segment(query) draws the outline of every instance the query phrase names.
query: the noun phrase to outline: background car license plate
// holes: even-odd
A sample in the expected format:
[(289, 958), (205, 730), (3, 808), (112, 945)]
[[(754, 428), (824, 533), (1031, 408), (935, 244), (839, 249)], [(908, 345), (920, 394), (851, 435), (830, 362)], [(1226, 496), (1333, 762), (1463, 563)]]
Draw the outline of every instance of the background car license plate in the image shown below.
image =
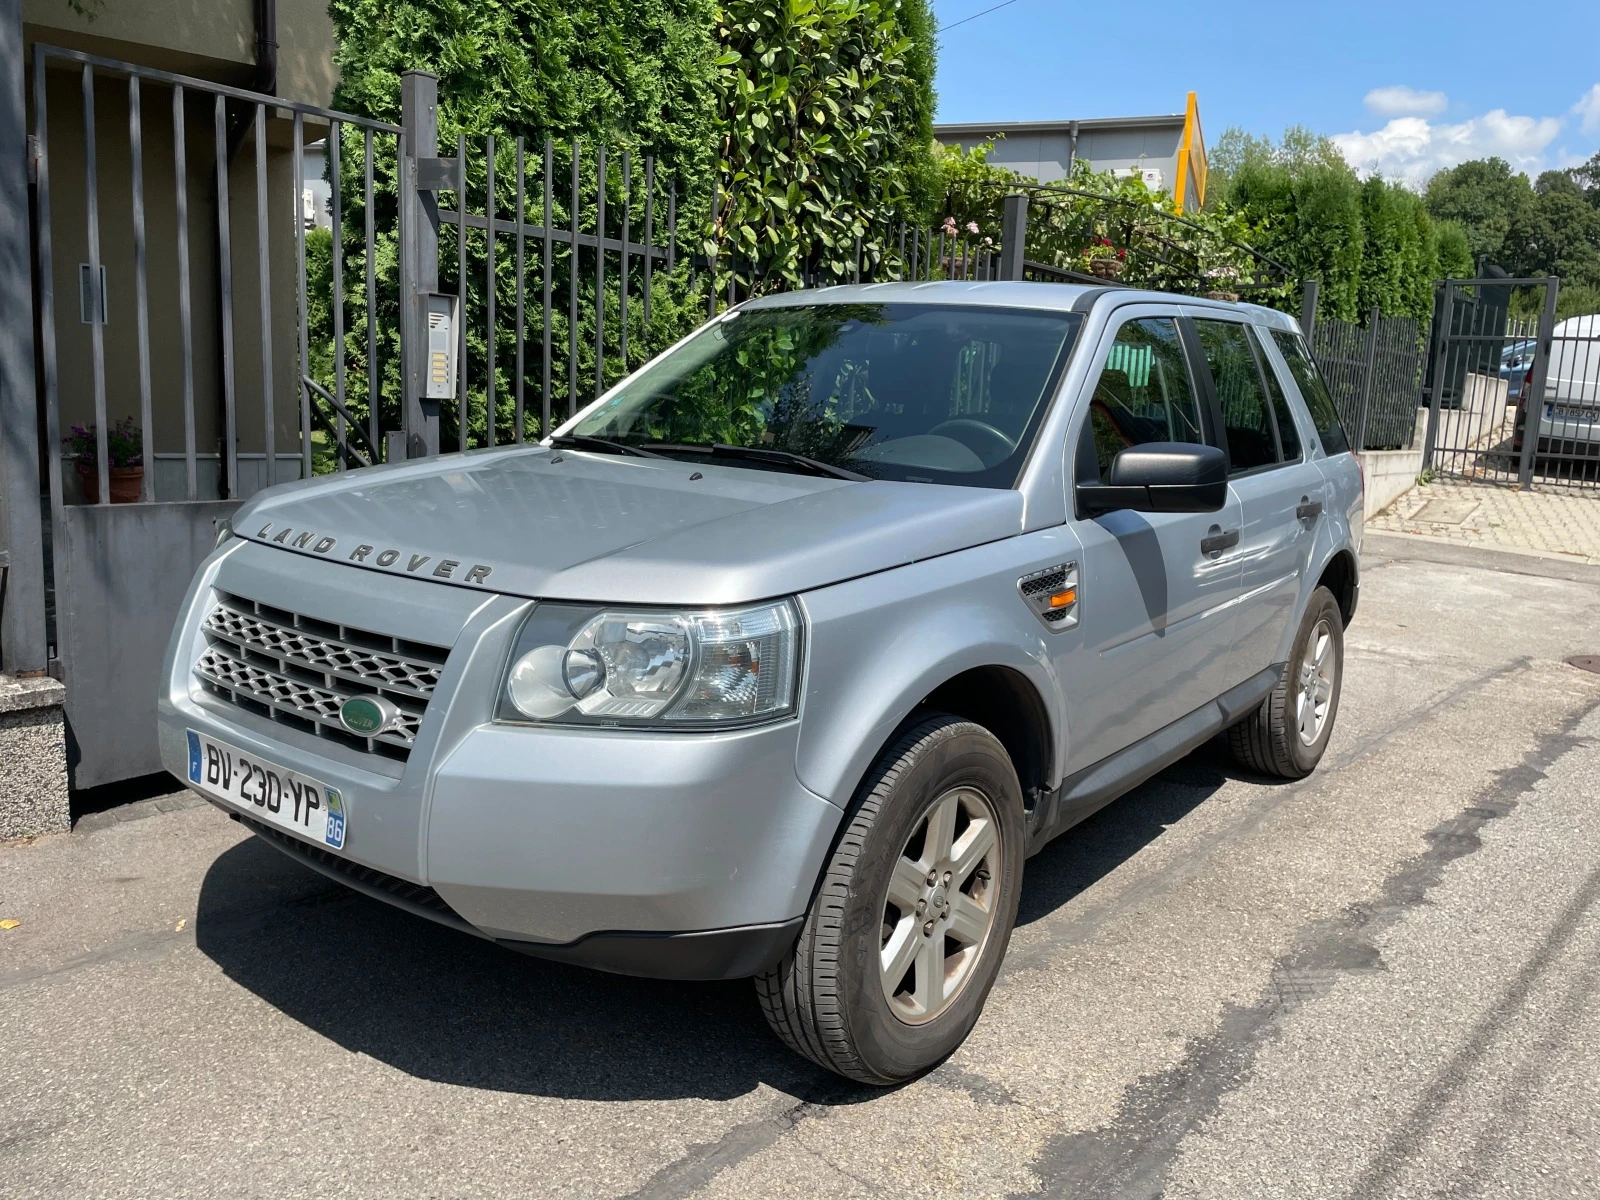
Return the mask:
[(239, 749), (190, 729), (187, 733), (189, 757), (188, 770), (190, 782), (200, 790), (247, 811), (257, 818), (339, 850), (346, 839), (346, 815), (340, 792), (302, 774), (267, 763)]
[(1552, 405), (1552, 416), (1557, 419), (1591, 421), (1600, 416), (1600, 410), (1590, 409), (1564, 405)]

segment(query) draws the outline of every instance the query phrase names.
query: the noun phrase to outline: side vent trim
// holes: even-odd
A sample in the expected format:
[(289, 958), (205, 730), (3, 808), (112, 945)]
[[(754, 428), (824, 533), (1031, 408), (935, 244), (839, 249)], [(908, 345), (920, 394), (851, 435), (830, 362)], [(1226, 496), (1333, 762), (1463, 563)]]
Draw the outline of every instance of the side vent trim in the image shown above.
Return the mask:
[(1077, 625), (1079, 617), (1079, 572), (1077, 563), (1073, 561), (1048, 567), (1021, 577), (1018, 581), (1018, 590), (1023, 600), (1045, 626), (1053, 632), (1059, 632)]

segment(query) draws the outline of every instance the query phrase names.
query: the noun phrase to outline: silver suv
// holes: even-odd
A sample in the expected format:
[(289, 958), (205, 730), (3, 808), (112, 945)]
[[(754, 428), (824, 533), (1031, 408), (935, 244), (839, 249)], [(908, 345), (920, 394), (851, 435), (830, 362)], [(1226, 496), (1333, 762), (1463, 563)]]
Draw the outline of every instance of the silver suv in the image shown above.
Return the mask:
[(1363, 481), (1297, 327), (1277, 311), (1119, 289), (1007, 283), (850, 286), (760, 299), (727, 312), (579, 412), (545, 443), (398, 464), (269, 490), (244, 507), (191, 586), (165, 665), (160, 706), (164, 763), (209, 799), (302, 862), (411, 912), (531, 954), (637, 975), (694, 979), (754, 977), (765, 1015), (792, 1049), (850, 1078), (884, 1085), (923, 1073), (957, 1047), (976, 1022), (1007, 950), (1028, 855), (1174, 760), (1220, 735), (1249, 770), (1289, 778), (1310, 773), (1325, 750), (1339, 702), (1343, 630), (1355, 611)]

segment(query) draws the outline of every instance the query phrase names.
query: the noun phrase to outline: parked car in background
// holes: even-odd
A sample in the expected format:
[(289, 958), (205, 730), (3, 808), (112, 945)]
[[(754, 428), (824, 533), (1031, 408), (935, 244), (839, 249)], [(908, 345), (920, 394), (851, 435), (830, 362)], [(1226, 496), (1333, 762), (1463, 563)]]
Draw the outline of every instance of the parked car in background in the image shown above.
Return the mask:
[(1508, 402), (1516, 400), (1520, 396), (1524, 380), (1530, 367), (1536, 344), (1536, 339), (1520, 339), (1505, 346), (1501, 353), (1501, 363), (1499, 371), (1499, 378), (1507, 383), (1508, 391), (1507, 397)]
[(1542, 398), (1532, 397), (1533, 362), (1525, 368), (1520, 389), (1513, 447), (1518, 454), (1524, 446), (1529, 411), (1538, 413), (1536, 455), (1577, 462), (1600, 458), (1600, 313), (1566, 319), (1554, 327)]
[(1344, 630), (1357, 608), (1363, 480), (1304, 339), (1283, 312), (1122, 288), (947, 282), (842, 287), (762, 298), (737, 306), (612, 388), (543, 443), (385, 466), (273, 488), (247, 503), (194, 580), (170, 644), (159, 702), (163, 762), (197, 791), (298, 861), (413, 913), (526, 953), (639, 976), (754, 979), (771, 1027), (795, 1051), (851, 1079), (882, 1085), (913, 1078), (949, 1056), (975, 1024), (1007, 951), (1028, 855), (1161, 769), (1219, 734), (1250, 771), (1295, 779), (1311, 773), (1327, 748), (1339, 704)]

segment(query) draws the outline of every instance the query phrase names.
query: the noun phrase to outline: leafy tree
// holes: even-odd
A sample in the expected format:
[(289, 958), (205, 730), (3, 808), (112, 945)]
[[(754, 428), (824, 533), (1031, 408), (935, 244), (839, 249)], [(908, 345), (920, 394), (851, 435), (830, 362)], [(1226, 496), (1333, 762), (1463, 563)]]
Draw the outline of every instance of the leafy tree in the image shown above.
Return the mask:
[(1596, 152), (1587, 162), (1571, 169), (1568, 173), (1575, 184), (1579, 187), (1591, 204), (1600, 209), (1600, 152)]
[(1561, 278), (1563, 287), (1600, 287), (1600, 209), (1590, 203), (1579, 183), (1569, 171), (1546, 171), (1535, 183), (1532, 196), (1509, 230), (1505, 247), (1506, 267), (1517, 275), (1555, 274)]
[(1438, 274), (1440, 278), (1470, 278), (1474, 274), (1475, 266), (1469, 239), (1465, 230), (1458, 224), (1452, 221), (1435, 221), (1438, 262)]
[(1533, 195), (1525, 174), (1515, 173), (1505, 160), (1493, 157), (1470, 161), (1437, 173), (1430, 179), (1424, 196), (1428, 210), (1435, 219), (1455, 221), (1465, 231), (1473, 257), (1486, 256), (1498, 262), (1505, 250), (1507, 238), (1515, 224), (1522, 219)]
[(1285, 167), (1293, 176), (1315, 167), (1349, 170), (1341, 153), (1331, 139), (1301, 126), (1290, 126), (1277, 143), (1267, 136), (1252, 135), (1237, 127), (1227, 128), (1208, 154), (1207, 207), (1228, 204), (1233, 179), (1241, 170), (1275, 166)]

